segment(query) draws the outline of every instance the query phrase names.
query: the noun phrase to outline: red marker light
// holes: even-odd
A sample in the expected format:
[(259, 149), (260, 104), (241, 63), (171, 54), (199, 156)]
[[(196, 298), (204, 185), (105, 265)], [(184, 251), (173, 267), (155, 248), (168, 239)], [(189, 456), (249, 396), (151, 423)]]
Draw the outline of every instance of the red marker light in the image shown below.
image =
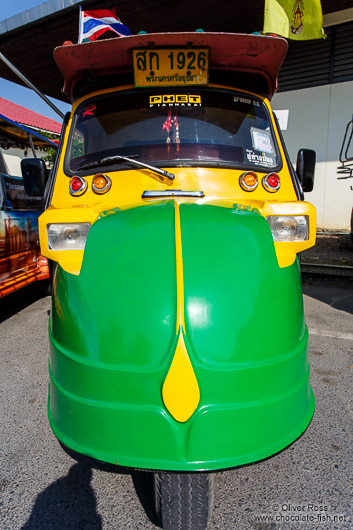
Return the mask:
[(273, 176), (268, 177), (267, 182), (270, 186), (274, 188), (277, 187), (279, 183), (279, 179), (277, 177), (272, 175)]
[(280, 187), (280, 178), (278, 174), (274, 173), (269, 173), (271, 174), (266, 175), (262, 180), (263, 185), (266, 190), (272, 193), (277, 191)]
[(78, 191), (82, 185), (81, 179), (78, 178), (78, 177), (74, 177), (71, 179), (70, 186), (72, 191)]
[(83, 178), (76, 176), (75, 176), (70, 179), (69, 190), (71, 195), (78, 196), (82, 195), (86, 190), (87, 188), (87, 183)]

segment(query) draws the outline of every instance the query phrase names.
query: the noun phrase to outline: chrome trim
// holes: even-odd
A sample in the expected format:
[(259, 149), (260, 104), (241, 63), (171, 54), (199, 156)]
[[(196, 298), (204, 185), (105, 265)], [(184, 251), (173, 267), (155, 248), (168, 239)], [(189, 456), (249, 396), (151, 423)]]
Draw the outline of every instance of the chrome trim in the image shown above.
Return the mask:
[[(69, 185), (69, 190), (71, 195), (74, 196), (80, 196), (84, 194), (87, 189), (88, 185), (87, 181), (83, 178), (75, 175), (76, 176), (71, 177)], [(78, 190), (74, 191), (71, 188), (71, 182), (73, 178), (78, 178), (81, 182), (81, 186)]]
[[(242, 189), (249, 192), (252, 191), (253, 191), (257, 188), (258, 184), (258, 179), (257, 174), (253, 171), (248, 171), (243, 173), (242, 173), (239, 178), (239, 184)], [(245, 176), (249, 174), (254, 175), (256, 178), (256, 184), (252, 185), (254, 186), (249, 186), (244, 183), (243, 180), (245, 177)]]
[[(281, 183), (280, 182), (280, 178), (278, 174), (273, 172), (263, 177), (262, 182), (262, 184), (266, 191), (273, 193), (277, 191), (280, 187)], [(278, 180), (278, 184), (275, 188), (268, 185), (267, 180), (271, 175), (275, 175)]]
[(205, 196), (204, 191), (195, 191), (173, 190), (162, 190), (158, 191), (154, 190), (148, 190), (143, 192), (142, 198), (146, 198), (177, 197), (188, 197), (201, 198)]
[[(112, 182), (110, 178), (106, 175), (102, 173), (99, 173), (95, 175), (92, 180), (92, 190), (97, 194), (103, 194), (109, 191), (112, 185)], [(95, 177), (96, 178), (100, 176), (103, 176), (107, 181), (107, 183), (105, 187), (101, 189), (96, 188), (94, 184)]]

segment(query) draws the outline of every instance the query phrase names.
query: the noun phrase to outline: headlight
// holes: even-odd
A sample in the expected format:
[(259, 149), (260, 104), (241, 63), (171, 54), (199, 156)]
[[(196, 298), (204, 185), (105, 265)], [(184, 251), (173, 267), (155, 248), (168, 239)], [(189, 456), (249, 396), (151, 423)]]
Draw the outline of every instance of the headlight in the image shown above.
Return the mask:
[(85, 246), (86, 241), (91, 224), (89, 223), (53, 223), (47, 225), (47, 231), (48, 245), (49, 249), (56, 251), (69, 250), (83, 250)]
[(305, 241), (309, 239), (309, 217), (305, 215), (295, 215), (291, 216), (283, 215), (278, 216), (269, 216), (266, 218), (271, 229), (274, 241), (277, 242)]

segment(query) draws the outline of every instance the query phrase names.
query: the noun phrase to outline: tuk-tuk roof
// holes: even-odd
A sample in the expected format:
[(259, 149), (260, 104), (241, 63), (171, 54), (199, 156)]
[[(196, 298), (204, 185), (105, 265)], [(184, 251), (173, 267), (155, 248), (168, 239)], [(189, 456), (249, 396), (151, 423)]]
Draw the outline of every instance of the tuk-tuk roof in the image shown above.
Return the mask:
[[(63, 93), (71, 100), (75, 99), (74, 87), (81, 79), (90, 74), (91, 78), (98, 78), (115, 74), (132, 72), (132, 50), (137, 48), (170, 47), (181, 47), (192, 46), (209, 48), (209, 67), (215, 81), (218, 72), (237, 72), (242, 75), (242, 85), (238, 88), (243, 88), (256, 93), (260, 93), (271, 99), (277, 87), (278, 73), (287, 51), (288, 45), (285, 38), (248, 34), (214, 33), (198, 32), (192, 33), (163, 33), (134, 35), (79, 44), (68, 45), (57, 47), (54, 51), (54, 58), (64, 77)], [(235, 76), (233, 86), (237, 86), (237, 80)], [(257, 87), (256, 79), (260, 80)]]

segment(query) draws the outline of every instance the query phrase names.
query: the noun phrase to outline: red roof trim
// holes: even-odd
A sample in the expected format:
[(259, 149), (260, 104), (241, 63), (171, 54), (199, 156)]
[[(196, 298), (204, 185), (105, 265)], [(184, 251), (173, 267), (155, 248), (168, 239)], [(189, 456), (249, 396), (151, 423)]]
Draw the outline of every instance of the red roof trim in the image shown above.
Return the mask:
[(43, 116), (42, 115), (17, 104), (0, 97), (0, 114), (20, 124), (35, 128), (41, 129), (47, 131), (57, 134), (61, 133), (62, 124), (50, 118)]

